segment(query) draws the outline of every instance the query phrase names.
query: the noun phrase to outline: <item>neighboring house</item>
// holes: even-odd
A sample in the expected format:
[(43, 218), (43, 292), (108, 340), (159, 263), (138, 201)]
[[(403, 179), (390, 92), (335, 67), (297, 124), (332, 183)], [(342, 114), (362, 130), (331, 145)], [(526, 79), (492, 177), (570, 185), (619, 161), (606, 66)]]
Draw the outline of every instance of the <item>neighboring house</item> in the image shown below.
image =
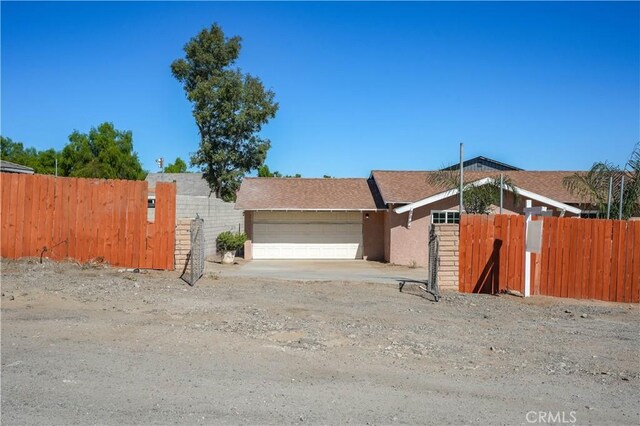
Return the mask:
[(243, 213), (235, 208), (234, 203), (229, 203), (215, 197), (201, 173), (149, 173), (146, 178), (150, 188), (148, 218), (154, 221), (155, 199), (155, 186), (157, 182), (176, 182), (176, 220), (188, 218), (193, 218), (197, 215), (204, 220), (205, 238), (205, 255), (213, 255), (217, 252), (215, 242), (218, 235), (224, 231), (243, 231), (244, 227)]
[[(464, 161), (463, 162), (463, 171), (519, 171), (524, 170), (517, 167), (507, 164), (488, 158), (481, 156), (480, 156)], [(459, 170), (459, 164), (455, 164), (440, 170)]]
[(34, 174), (34, 169), (29, 167), (18, 164), (3, 160), (0, 160), (0, 172), (13, 173), (30, 174)]
[[(236, 208), (245, 209), (245, 228), (250, 240), (245, 247), (245, 257), (257, 259), (364, 259), (385, 261), (397, 264), (426, 266), (428, 262), (428, 236), (431, 223), (455, 223), (459, 222), (457, 188), (439, 188), (427, 182), (429, 175), (436, 172), (374, 170), (368, 179), (245, 178), (240, 188)], [(575, 172), (568, 171), (516, 171), (502, 171), (517, 188), (520, 195), (517, 202), (509, 191), (505, 190), (503, 213), (522, 214), (526, 199), (531, 199), (534, 206), (546, 206), (554, 215), (579, 216), (583, 212), (579, 206), (582, 200), (568, 193), (562, 183), (563, 178)], [(470, 171), (465, 173), (465, 182), (486, 183), (488, 179), (496, 174), (495, 170), (485, 171)]]

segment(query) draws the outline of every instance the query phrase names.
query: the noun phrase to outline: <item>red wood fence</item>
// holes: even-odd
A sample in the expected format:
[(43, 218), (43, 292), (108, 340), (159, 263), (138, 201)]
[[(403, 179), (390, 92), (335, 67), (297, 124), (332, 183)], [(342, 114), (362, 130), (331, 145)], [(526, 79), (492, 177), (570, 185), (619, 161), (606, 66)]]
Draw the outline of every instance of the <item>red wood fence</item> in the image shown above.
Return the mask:
[[(545, 217), (533, 220), (543, 220), (542, 252), (532, 255), (531, 282), (531, 294), (593, 299), (621, 302), (640, 303), (640, 221), (624, 221)], [(459, 291), (464, 292), (477, 292), (494, 293), (507, 289), (524, 292), (524, 215), (463, 215), (460, 222)]]
[(67, 178), (39, 175), (0, 173), (1, 198), (0, 221), (0, 256), (7, 258), (34, 257), (43, 256), (56, 260), (71, 258), (83, 262), (99, 258), (112, 265), (123, 267), (172, 270), (174, 266), (175, 215), (176, 186), (172, 183), (158, 183), (156, 187), (156, 204), (155, 219), (153, 223), (147, 221), (148, 186), (146, 181), (137, 181)]

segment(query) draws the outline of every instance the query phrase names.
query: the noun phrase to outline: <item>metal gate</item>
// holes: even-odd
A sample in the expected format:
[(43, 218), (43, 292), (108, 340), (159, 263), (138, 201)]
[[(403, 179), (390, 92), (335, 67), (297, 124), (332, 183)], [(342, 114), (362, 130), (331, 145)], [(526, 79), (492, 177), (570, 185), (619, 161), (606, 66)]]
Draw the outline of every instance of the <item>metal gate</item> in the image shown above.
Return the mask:
[(427, 279), (423, 281), (421, 280), (401, 280), (399, 283), (399, 291), (402, 292), (403, 288), (406, 283), (414, 283), (418, 284), (421, 290), (434, 296), (435, 302), (439, 301), (440, 296), (438, 284), (438, 268), (440, 259), (439, 256), (439, 238), (433, 226), (431, 226), (429, 234), (428, 246), (429, 254), (429, 261), (427, 275)]
[(435, 231), (435, 227), (431, 225), (429, 236), (429, 256), (428, 275), (426, 291), (432, 294), (438, 302), (440, 296), (438, 284), (438, 269), (440, 260), (439, 255), (439, 237)]
[(189, 254), (187, 258), (187, 264), (183, 273), (182, 279), (192, 286), (201, 278), (204, 272), (205, 260), (205, 247), (204, 224), (204, 220), (197, 216), (191, 223), (190, 230), (190, 240), (191, 246)]

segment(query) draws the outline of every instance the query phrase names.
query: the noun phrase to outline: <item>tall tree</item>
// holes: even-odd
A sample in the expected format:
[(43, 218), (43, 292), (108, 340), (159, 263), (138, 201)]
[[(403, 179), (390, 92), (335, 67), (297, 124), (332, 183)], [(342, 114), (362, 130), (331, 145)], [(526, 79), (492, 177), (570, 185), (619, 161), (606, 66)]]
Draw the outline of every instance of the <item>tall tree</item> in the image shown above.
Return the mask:
[(577, 172), (563, 179), (563, 183), (568, 191), (585, 199), (586, 203), (596, 207), (599, 218), (606, 218), (608, 206), (609, 183), (612, 179), (612, 195), (610, 207), (610, 218), (615, 219), (619, 218), (620, 202), (620, 189), (622, 185), (622, 178), (624, 177), (622, 216), (624, 220), (631, 217), (640, 215), (640, 142), (635, 145), (624, 169), (607, 161), (594, 163), (588, 172)]
[(278, 105), (274, 100), (275, 95), (273, 91), (265, 89), (260, 79), (242, 72), (235, 64), (241, 49), (241, 37), (226, 38), (221, 28), (216, 23), (208, 29), (203, 29), (184, 46), (185, 57), (174, 61), (171, 65), (172, 75), (182, 83), (188, 100), (194, 105), (192, 111), (200, 136), (199, 148), (191, 157), (191, 164), (200, 168), (215, 195), (228, 201), (233, 199), (245, 173), (258, 168), (264, 163), (270, 144), (269, 140), (259, 136), (260, 129), (277, 113)]
[[(465, 212), (471, 214), (489, 214), (491, 211), (491, 206), (499, 204), (500, 196), (500, 176), (493, 176), (487, 184), (477, 186), (472, 182), (466, 182), (463, 186), (463, 207)], [(460, 187), (460, 175), (458, 170), (440, 170), (429, 175), (427, 179), (429, 183), (442, 188), (443, 190), (456, 189)], [(517, 200), (519, 196), (517, 189), (509, 177), (504, 177), (503, 182), (503, 188), (513, 192), (514, 196)]]
[(170, 164), (165, 167), (163, 171), (166, 173), (183, 173), (187, 172), (187, 164), (179, 157), (178, 156), (174, 162), (174, 163)]
[(120, 131), (115, 129), (113, 124), (105, 122), (92, 129), (86, 135), (75, 130), (69, 137), (70, 143), (66, 145), (62, 151), (60, 166), (64, 176), (95, 178), (141, 180), (145, 178), (146, 174), (139, 161), (137, 153), (133, 151), (132, 131)]

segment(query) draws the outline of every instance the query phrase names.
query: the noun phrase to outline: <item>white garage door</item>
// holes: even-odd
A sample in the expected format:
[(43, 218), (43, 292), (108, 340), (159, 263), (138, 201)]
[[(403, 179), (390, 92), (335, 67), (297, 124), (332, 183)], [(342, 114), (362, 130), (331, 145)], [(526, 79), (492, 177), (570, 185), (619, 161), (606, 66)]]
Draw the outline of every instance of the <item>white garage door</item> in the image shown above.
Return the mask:
[(362, 214), (358, 212), (254, 212), (253, 223), (253, 259), (362, 259)]

